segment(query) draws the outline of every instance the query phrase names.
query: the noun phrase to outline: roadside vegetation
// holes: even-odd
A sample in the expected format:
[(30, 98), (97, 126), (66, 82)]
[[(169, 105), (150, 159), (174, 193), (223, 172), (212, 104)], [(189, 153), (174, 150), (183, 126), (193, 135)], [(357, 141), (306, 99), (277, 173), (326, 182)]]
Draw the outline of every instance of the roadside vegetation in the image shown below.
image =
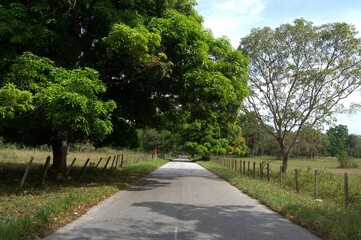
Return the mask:
[[(360, 192), (361, 178), (360, 169), (357, 173), (350, 176), (350, 204), (346, 209), (343, 200), (343, 179), (341, 175), (328, 172), (322, 171), (320, 175), (320, 181), (319, 194), (317, 200), (313, 196), (313, 174), (310, 168), (302, 168), (300, 175), (300, 192), (296, 193), (295, 186), (294, 176), (290, 170), (283, 175), (284, 179), (282, 187), (281, 187), (277, 170), (282, 165), (281, 161), (277, 161), (277, 167), (274, 160), (271, 166), (272, 171), (270, 183), (264, 177), (262, 181), (258, 175), (254, 179), (252, 174), (244, 175), (218, 164), (214, 161), (205, 162), (200, 160), (201, 165), (232, 184), (247, 194), (255, 198), (272, 209), (280, 213), (292, 221), (306, 228), (324, 239), (361, 239), (361, 230), (360, 226), (361, 218), (360, 212), (361, 208), (361, 197)], [(319, 169), (335, 169), (332, 167), (327, 167), (329, 163), (337, 164), (336, 160), (330, 161), (317, 161)], [(300, 160), (296, 160), (290, 159), (290, 169), (294, 167), (297, 168), (306, 164)], [(252, 161), (255, 159), (241, 159), (248, 161)]]
[[(203, 17), (195, 10), (196, 0), (136, 0), (28, 1), (6, 0), (0, 4), (0, 188), (0, 239), (34, 238), (75, 217), (83, 210), (162, 164), (162, 160), (138, 162), (147, 158), (133, 152), (122, 151), (126, 162), (133, 164), (122, 168), (103, 171), (95, 167), (100, 158), (107, 159), (115, 154), (111, 149), (96, 150), (93, 146), (123, 149), (138, 149), (156, 154), (173, 153), (186, 153), (192, 156), (199, 155), (204, 159), (210, 159), (213, 154), (252, 157), (271, 155), (282, 159), (282, 171), (287, 179), (287, 169), (293, 168), (291, 158), (302, 157), (310, 159), (302, 173), (307, 173), (319, 163), (316, 159), (331, 157), (338, 160), (338, 166), (358, 172), (361, 154), (361, 137), (350, 133), (345, 125), (332, 126), (325, 132), (319, 129), (331, 122), (336, 113), (358, 111), (360, 105), (351, 105), (347, 110), (340, 105), (341, 101), (361, 88), (361, 41), (353, 24), (329, 23), (318, 26), (304, 19), (297, 19), (291, 24), (283, 24), (274, 29), (267, 27), (252, 30), (250, 34), (241, 39), (239, 47), (235, 50), (227, 37), (216, 38), (211, 31), (203, 26)], [(319, 234), (335, 238), (360, 237), (351, 228), (361, 220), (351, 212), (347, 219), (356, 221), (348, 227), (343, 226), (344, 211), (329, 207), (326, 198), (323, 204), (328, 212), (323, 215), (328, 221), (317, 218), (306, 224), (312, 229), (317, 220), (326, 225), (339, 225), (332, 230), (314, 227)], [(17, 188), (24, 172), (24, 166), (32, 155), (34, 161), (23, 190)], [(269, 194), (275, 198), (277, 194), (286, 198), (285, 203), (303, 195), (288, 195), (275, 184), (275, 190)], [(40, 187), (45, 159), (51, 157), (51, 169), (44, 184)], [(263, 184), (244, 178), (244, 182), (253, 181), (245, 191), (255, 195)], [(80, 178), (81, 169), (90, 157), (90, 162), (85, 174)], [(68, 166), (76, 157), (75, 167), (68, 175)], [(289, 218), (303, 219), (303, 215), (291, 212)], [(336, 167), (332, 171), (337, 172), (335, 161), (324, 160)], [(330, 187), (337, 180), (329, 178)], [(337, 235), (341, 227), (345, 229), (341, 235)], [(288, 208), (280, 207), (281, 212)]]
[[(46, 157), (49, 152), (37, 150), (27, 151), (1, 149), (0, 156), (0, 239), (37, 239), (45, 236), (60, 227), (72, 221), (80, 216), (84, 213), (91, 207), (118, 191), (125, 188), (130, 184), (134, 182), (141, 177), (146, 175), (167, 162), (161, 159), (151, 159), (151, 154), (149, 159), (139, 159), (137, 163), (132, 162), (123, 168), (102, 170), (101, 168), (94, 168), (88, 167), (82, 177), (78, 178), (81, 166), (85, 161), (80, 161), (70, 176), (57, 179), (53, 176), (49, 177), (43, 186), (39, 185), (41, 177), (39, 174), (39, 165), (44, 162)], [(25, 168), (25, 163), (28, 158), (35, 153), (34, 163), (24, 188), (19, 190), (19, 184)], [(69, 155), (73, 154), (79, 158), (85, 159), (89, 157), (99, 160), (100, 155), (104, 157), (115, 152), (108, 150), (108, 152), (80, 153), (82, 152), (70, 153)], [(12, 163), (3, 163), (3, 159), (10, 159), (3, 156), (9, 156)], [(135, 157), (134, 153), (126, 152), (128, 157)]]

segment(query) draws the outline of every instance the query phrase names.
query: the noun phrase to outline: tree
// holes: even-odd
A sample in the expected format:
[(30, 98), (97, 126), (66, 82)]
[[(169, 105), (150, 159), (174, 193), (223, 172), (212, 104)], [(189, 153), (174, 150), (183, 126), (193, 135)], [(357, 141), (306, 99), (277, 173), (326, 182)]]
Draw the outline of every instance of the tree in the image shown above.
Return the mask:
[(349, 134), (346, 140), (347, 151), (349, 156), (352, 157), (356, 157), (357, 155), (357, 149), (361, 142), (360, 141), (360, 136), (353, 134)]
[[(97, 70), (100, 79), (107, 87), (106, 92), (100, 94), (100, 99), (116, 101), (117, 106), (112, 113), (112, 123), (114, 131), (104, 140), (97, 140), (96, 145), (135, 146), (137, 142), (136, 129), (166, 129), (179, 136), (183, 124), (192, 124), (198, 121), (204, 122), (212, 113), (217, 115), (216, 127), (220, 127), (220, 138), (226, 138), (233, 147), (241, 146), (239, 135), (230, 125), (236, 124), (239, 109), (242, 101), (248, 94), (247, 81), (247, 69), (249, 62), (240, 51), (232, 49), (227, 38), (216, 39), (209, 30), (202, 28), (202, 19), (194, 9), (195, 0), (134, 0), (130, 1), (104, 0), (54, 1), (50, 0), (38, 1), (28, 1), (6, 0), (0, 7), (0, 79), (12, 73), (11, 67), (18, 56), (27, 51), (52, 60), (56, 66), (69, 70), (91, 68)], [(189, 139), (178, 139), (184, 143)]]
[(327, 151), (328, 149), (329, 143), (327, 135), (326, 135), (319, 130), (314, 129), (306, 125), (301, 129), (301, 130), (299, 134), (298, 140), (296, 141), (292, 154), (295, 154), (297, 156), (304, 156), (308, 158), (314, 158), (320, 155), (324, 155), (323, 156), (327, 155)]
[[(240, 125), (242, 129), (242, 136), (245, 138), (246, 144), (250, 151), (249, 154), (254, 157), (257, 156), (261, 156), (265, 154), (268, 155), (272, 155), (279, 156), (279, 152), (277, 149), (277, 145), (274, 140), (271, 134), (260, 124), (258, 119), (256, 118), (254, 113), (251, 112), (247, 114), (242, 114), (240, 117)], [(272, 126), (268, 126), (269, 130), (272, 131)]]
[(347, 154), (347, 147), (348, 131), (347, 126), (343, 125), (339, 125), (329, 129), (326, 134), (327, 134), (329, 141), (330, 145), (329, 146), (329, 152), (331, 156), (336, 156), (340, 155)]
[(157, 131), (154, 129), (149, 129), (145, 130), (138, 130), (138, 136), (140, 143), (140, 148), (143, 150), (148, 152), (153, 150), (156, 148), (158, 149), (162, 144), (163, 140), (162, 138), (162, 134)]
[[(270, 131), (278, 143), (283, 158), (282, 169), (286, 171), (290, 151), (298, 139), (301, 130), (306, 124), (311, 127), (330, 119), (333, 113), (338, 110), (340, 101), (360, 87), (361, 49), (360, 39), (356, 38), (357, 33), (354, 26), (343, 23), (337, 23), (315, 26), (310, 22), (298, 18), (293, 24), (284, 24), (274, 30), (268, 27), (260, 29), (253, 29), (249, 35), (241, 40), (240, 48), (250, 60), (251, 64), (249, 71), (249, 81), (251, 93), (246, 103), (247, 109), (254, 112), (264, 127), (269, 123), (274, 126), (274, 131)], [(286, 140), (291, 132), (295, 133), (287, 144)]]
[(28, 145), (35, 145), (48, 144), (52, 145), (53, 153), (53, 168), (58, 171), (64, 173), (66, 170), (66, 155), (69, 142), (88, 140), (103, 138), (112, 131), (111, 114), (116, 105), (113, 101), (102, 101), (98, 99), (97, 94), (103, 93), (106, 89), (104, 85), (98, 78), (98, 73), (94, 70), (89, 68), (72, 70), (56, 67), (53, 62), (46, 58), (42, 58), (28, 52), (19, 57), (15, 64), (11, 67), (11, 71), (5, 81), (7, 83), (0, 90), (9, 88), (16, 92), (26, 93), (33, 101), (33, 109), (29, 109), (26, 104), (25, 107), (30, 110), (18, 114), (12, 117), (11, 120), (1, 122), (1, 133), (9, 140), (16, 141)]

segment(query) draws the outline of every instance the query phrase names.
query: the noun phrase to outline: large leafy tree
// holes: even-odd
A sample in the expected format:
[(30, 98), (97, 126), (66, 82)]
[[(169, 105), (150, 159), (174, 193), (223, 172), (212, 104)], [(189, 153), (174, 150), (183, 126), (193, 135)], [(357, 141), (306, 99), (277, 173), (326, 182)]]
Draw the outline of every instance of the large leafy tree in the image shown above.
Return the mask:
[[(248, 109), (256, 113), (257, 117), (263, 125), (272, 124), (275, 130), (271, 132), (278, 144), (283, 158), (283, 171), (287, 170), (288, 157), (291, 150), (299, 136), (301, 130), (306, 124), (311, 127), (320, 124), (338, 110), (339, 103), (353, 92), (359, 88), (361, 76), (361, 41), (357, 38), (354, 26), (343, 23), (337, 23), (315, 26), (310, 22), (298, 18), (293, 24), (284, 24), (275, 29), (267, 27), (260, 29), (255, 29), (246, 37), (241, 40), (240, 48), (250, 60), (249, 81), (251, 92), (246, 104)], [(296, 133), (291, 139), (287, 136), (292, 132)], [(289, 138), (289, 143), (285, 140)]]
[[(236, 118), (241, 103), (247, 94), (246, 80), (247, 60), (238, 50), (233, 50), (228, 40), (224, 38), (215, 39), (210, 32), (202, 27), (202, 19), (194, 9), (195, 0), (136, 0), (128, 1), (106, 0), (53, 1), (49, 0), (35, 1), (4, 0), (0, 6), (0, 79), (12, 72), (11, 67), (19, 55), (26, 51), (51, 59), (56, 65), (75, 73), (76, 69), (91, 68), (99, 71), (99, 78), (107, 87), (107, 91), (101, 95), (102, 100), (112, 99), (118, 104), (113, 113), (112, 121), (114, 132), (105, 140), (104, 144), (125, 145), (136, 144), (136, 128), (167, 128), (174, 133), (182, 131), (182, 127), (201, 121), (220, 129), (215, 135), (217, 139), (227, 139), (230, 145), (241, 146), (240, 128), (229, 126), (238, 124)], [(183, 135), (181, 142), (188, 142), (187, 136)], [(207, 118), (213, 114), (217, 115), (216, 120)]]
[(159, 31), (162, 37), (161, 46), (172, 66), (169, 76), (164, 79), (171, 88), (162, 88), (168, 91), (162, 93), (173, 103), (168, 110), (164, 109), (167, 116), (173, 119), (173, 123), (180, 123), (172, 129), (179, 132), (187, 148), (193, 152), (206, 156), (212, 153), (244, 153), (245, 146), (237, 120), (238, 113), (242, 101), (249, 92), (246, 83), (248, 60), (238, 51), (232, 49), (228, 38), (214, 39), (209, 31), (203, 29), (200, 23), (192, 16), (186, 16), (170, 10), (165, 19), (153, 19), (150, 25), (154, 31)]
[[(5, 80), (6, 84), (0, 89), (0, 93), (9, 89), (15, 93), (15, 97), (21, 97), (17, 105), (20, 109), (16, 115), (12, 115), (10, 120), (5, 118), (0, 121), (1, 127), (0, 133), (10, 140), (29, 145), (47, 144), (52, 145), (53, 153), (53, 168), (60, 172), (66, 171), (66, 158), (68, 143), (78, 141), (99, 139), (103, 138), (112, 131), (111, 114), (115, 107), (114, 101), (101, 101), (97, 95), (106, 91), (104, 84), (98, 78), (98, 73), (94, 70), (88, 68), (84, 69), (69, 70), (55, 66), (53, 62), (46, 58), (42, 58), (30, 53), (25, 53), (19, 57), (15, 64), (12, 65), (11, 71)], [(24, 98), (32, 100), (30, 108), (27, 103), (20, 104)]]
[(348, 134), (348, 130), (347, 126), (343, 125), (339, 125), (329, 129), (326, 134), (327, 134), (329, 141), (329, 152), (331, 156), (337, 156), (347, 154), (347, 146)]

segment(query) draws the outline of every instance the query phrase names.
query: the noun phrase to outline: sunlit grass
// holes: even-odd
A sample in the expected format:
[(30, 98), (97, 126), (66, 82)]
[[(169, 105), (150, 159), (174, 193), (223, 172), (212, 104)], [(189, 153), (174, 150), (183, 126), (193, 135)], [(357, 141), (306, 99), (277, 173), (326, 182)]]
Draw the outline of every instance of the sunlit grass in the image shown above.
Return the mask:
[[(358, 159), (353, 159), (360, 167), (358, 168), (340, 168), (338, 160), (334, 157), (326, 157), (322, 158), (309, 159), (305, 158), (290, 158), (288, 162), (288, 170), (299, 169), (321, 170), (327, 172), (339, 174), (343, 174), (346, 172), (353, 175), (360, 175), (361, 177), (361, 159), (357, 158)], [(271, 169), (278, 170), (282, 164), (282, 160), (272, 156), (260, 156), (262, 157), (232, 158), (224, 158), (227, 159), (235, 159), (238, 161), (250, 161), (251, 163), (256, 162), (256, 166), (258, 167), (260, 163), (264, 162), (270, 164)], [(219, 157), (222, 159), (224, 157)]]
[[(203, 166), (228, 181), (232, 184), (251, 196), (259, 200), (264, 204), (302, 226), (303, 226), (325, 239), (361, 239), (361, 218), (360, 211), (361, 209), (359, 205), (352, 205), (346, 209), (341, 201), (335, 201), (330, 192), (323, 194), (324, 199), (316, 199), (308, 192), (303, 190), (297, 194), (292, 186), (284, 186), (282, 189), (278, 182), (273, 179), (269, 182), (264, 179), (260, 181), (259, 177), (255, 178), (237, 173), (213, 162), (198, 162)], [(285, 176), (285, 181), (292, 181), (292, 176)], [(334, 179), (329, 180), (327, 184), (334, 184)], [(339, 193), (342, 195), (342, 185)], [(360, 189), (360, 185), (358, 185), (358, 192)]]
[[(73, 170), (69, 176), (58, 179), (50, 172), (43, 186), (40, 186), (42, 172), (39, 165), (44, 163), (50, 152), (35, 150), (21, 150), (12, 151), (8, 149), (0, 151), (0, 239), (35, 239), (43, 237), (57, 228), (77, 218), (95, 204), (108, 197), (112, 194), (126, 187), (141, 177), (147, 175), (155, 169), (167, 162), (161, 159), (150, 159), (150, 155), (145, 156), (139, 153), (110, 151), (105, 152), (77, 153), (69, 153), (69, 158), (76, 157), (81, 159)], [(95, 168), (93, 167), (88, 167), (82, 176), (78, 175), (82, 166), (87, 158), (91, 158), (93, 162), (97, 162), (101, 157), (105, 158), (117, 154), (124, 154), (124, 160), (128, 164), (122, 168), (102, 170), (102, 167)], [(25, 185), (23, 189), (19, 189), (19, 184), (29, 157), (34, 155), (34, 164)], [(105, 164), (103, 161), (101, 166)]]

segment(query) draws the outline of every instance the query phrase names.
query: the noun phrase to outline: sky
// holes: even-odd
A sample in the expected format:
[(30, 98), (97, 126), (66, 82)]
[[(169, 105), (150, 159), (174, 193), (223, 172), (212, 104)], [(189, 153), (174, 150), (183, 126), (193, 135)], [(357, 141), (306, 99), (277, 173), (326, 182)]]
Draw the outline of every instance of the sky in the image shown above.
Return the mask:
[[(314, 25), (320, 25), (328, 23), (343, 22), (354, 25), (359, 33), (358, 35), (361, 39), (361, 0), (197, 0), (198, 4), (195, 8), (204, 19), (203, 27), (211, 29), (215, 37), (227, 36), (230, 40), (233, 47), (238, 49), (240, 39), (248, 35), (253, 28), (262, 28), (266, 26), (273, 28), (273, 29), (285, 23), (293, 23), (294, 19), (303, 18), (314, 23)], [(336, 125), (342, 124), (348, 127), (349, 133), (361, 135), (361, 112), (351, 115), (342, 114), (336, 116), (337, 120)], [(346, 100), (343, 105), (348, 106), (350, 102), (361, 103), (361, 92), (356, 92)]]

